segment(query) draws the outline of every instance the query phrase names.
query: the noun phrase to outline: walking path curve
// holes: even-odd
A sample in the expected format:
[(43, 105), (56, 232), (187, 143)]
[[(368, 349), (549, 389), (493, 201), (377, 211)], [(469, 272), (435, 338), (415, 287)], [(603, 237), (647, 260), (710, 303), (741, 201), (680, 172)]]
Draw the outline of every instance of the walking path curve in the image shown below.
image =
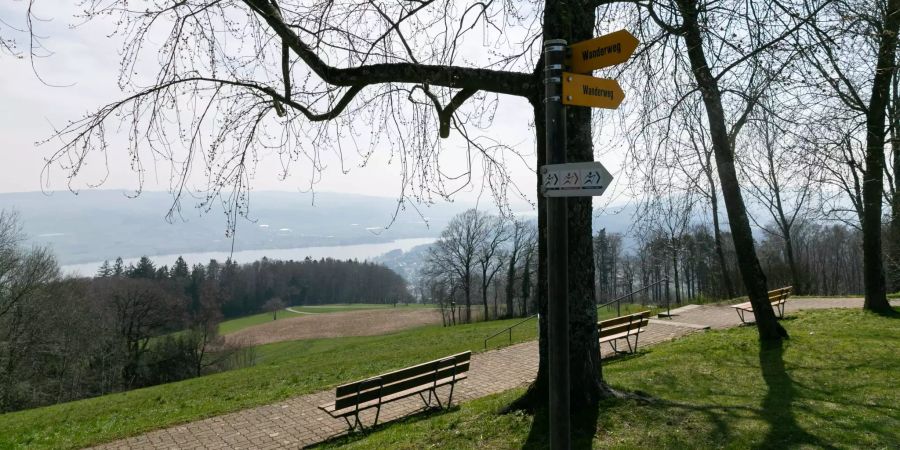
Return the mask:
[[(333, 390), (295, 397), (285, 401), (155, 431), (103, 445), (103, 449), (257, 449), (298, 448), (324, 441), (347, 431), (343, 420), (332, 418), (316, 407), (333, 399)], [(473, 355), (469, 378), (458, 385), (453, 398), (462, 402), (526, 385), (534, 379), (538, 364), (537, 341), (532, 341)], [(672, 319), (653, 319), (641, 337), (641, 346), (654, 345), (708, 328), (719, 329), (737, 326), (741, 323), (735, 311), (727, 306), (705, 305), (689, 305), (672, 311)], [(863, 299), (859, 298), (791, 298), (786, 305), (786, 313), (804, 309), (841, 308), (861, 308)], [(382, 408), (380, 422), (385, 422), (406, 416), (420, 409), (423, 403), (416, 397), (389, 404)], [(363, 416), (364, 423), (371, 423), (375, 411)], [(605, 346), (601, 350), (605, 357), (612, 351)]]

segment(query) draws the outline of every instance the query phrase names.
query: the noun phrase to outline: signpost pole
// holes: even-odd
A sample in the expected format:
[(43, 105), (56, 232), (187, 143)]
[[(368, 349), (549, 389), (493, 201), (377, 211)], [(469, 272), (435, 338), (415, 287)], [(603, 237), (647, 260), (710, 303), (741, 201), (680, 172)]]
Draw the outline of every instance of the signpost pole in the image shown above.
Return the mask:
[[(566, 197), (547, 197), (548, 294), (549, 364), (549, 410), (550, 448), (556, 450), (568, 450), (570, 446), (570, 386), (568, 327), (567, 238)], [(566, 162), (566, 133), (565, 108), (562, 104), (562, 75), (566, 54), (566, 41), (558, 39), (544, 41), (545, 76), (545, 112), (546, 164), (561, 164)]]

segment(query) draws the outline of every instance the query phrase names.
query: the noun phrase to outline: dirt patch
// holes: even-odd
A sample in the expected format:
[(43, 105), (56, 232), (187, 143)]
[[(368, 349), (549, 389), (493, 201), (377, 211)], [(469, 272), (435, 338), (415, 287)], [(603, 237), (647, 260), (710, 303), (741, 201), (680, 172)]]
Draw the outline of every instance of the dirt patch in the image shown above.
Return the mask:
[(303, 339), (379, 335), (419, 326), (440, 323), (440, 312), (436, 309), (419, 309), (409, 310), (391, 308), (384, 309), (327, 313), (281, 319), (241, 330), (226, 336), (226, 341), (248, 346)]

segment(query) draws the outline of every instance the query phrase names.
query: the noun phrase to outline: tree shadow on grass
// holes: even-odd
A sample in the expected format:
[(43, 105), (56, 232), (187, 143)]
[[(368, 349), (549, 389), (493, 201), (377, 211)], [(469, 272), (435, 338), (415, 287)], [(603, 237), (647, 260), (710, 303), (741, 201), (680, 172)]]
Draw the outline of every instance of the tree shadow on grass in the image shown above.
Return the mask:
[[(591, 449), (594, 437), (597, 431), (599, 407), (593, 407), (577, 412), (573, 412), (571, 419), (571, 448), (574, 450)], [(535, 413), (527, 439), (523, 446), (523, 449), (544, 449), (549, 448), (549, 417), (546, 409), (540, 409)]]
[(425, 420), (451, 412), (457, 411), (461, 408), (457, 403), (447, 408), (429, 407), (420, 409), (395, 419), (380, 421), (376, 426), (368, 426), (364, 430), (348, 431), (332, 436), (321, 441), (305, 445), (301, 448), (306, 449), (322, 448), (333, 445), (345, 445), (362, 440), (366, 439), (371, 433), (376, 432), (391, 426)]
[(767, 387), (767, 391), (762, 403), (760, 415), (762, 419), (769, 423), (769, 429), (762, 441), (756, 448), (762, 449), (795, 447), (801, 444), (813, 445), (822, 448), (837, 448), (800, 427), (792, 410), (794, 400), (797, 394), (795, 383), (790, 377), (786, 370), (783, 357), (784, 349), (784, 343), (779, 343), (760, 347), (759, 358), (762, 375)]

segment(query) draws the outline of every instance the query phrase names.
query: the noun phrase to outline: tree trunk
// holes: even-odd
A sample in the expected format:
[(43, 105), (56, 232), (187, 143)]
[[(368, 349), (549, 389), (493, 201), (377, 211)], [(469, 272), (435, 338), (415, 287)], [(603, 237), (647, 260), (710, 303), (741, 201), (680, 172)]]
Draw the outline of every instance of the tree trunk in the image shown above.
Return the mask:
[(892, 166), (893, 170), (894, 184), (891, 193), (891, 221), (889, 226), (888, 243), (888, 253), (889, 263), (886, 268), (888, 275), (889, 289), (900, 292), (900, 127), (900, 90), (900, 74), (895, 73), (893, 81), (893, 100), (889, 119), (892, 125), (890, 129), (891, 135), (891, 146), (893, 158)]
[(489, 309), (487, 301), (488, 297), (487, 291), (489, 286), (487, 281), (487, 276), (486, 271), (482, 271), (482, 293), (481, 291), (483, 305), (484, 315), (483, 320), (488, 322), (489, 318)]
[(515, 265), (517, 258), (517, 256), (514, 249), (509, 261), (505, 291), (506, 295), (506, 304), (507, 310), (505, 316), (506, 318), (510, 318), (514, 316), (514, 294), (515, 272)]
[(679, 0), (678, 5), (683, 21), (684, 37), (691, 68), (702, 96), (709, 124), (712, 143), (723, 194), (742, 277), (752, 305), (760, 340), (767, 342), (778, 341), (787, 336), (787, 332), (777, 321), (772, 307), (768, 300), (766, 279), (756, 254), (752, 233), (736, 172), (734, 158), (728, 134), (717, 80), (713, 77), (706, 59), (696, 5), (696, 0)]
[[(595, 294), (592, 238), (591, 234), (592, 214), (592, 200), (588, 198), (570, 198), (567, 203), (568, 241), (568, 290), (571, 406), (573, 413), (573, 432), (577, 415), (596, 409), (599, 399), (615, 394), (603, 381), (599, 355), (599, 345), (596, 325), (597, 317), (594, 299)], [(508, 409), (544, 409), (548, 403), (547, 335), (546, 218), (543, 199), (539, 194), (539, 283), (538, 294), (540, 315), (540, 362), (537, 377), (524, 396), (512, 404)], [(543, 39), (566, 39), (570, 44), (592, 38), (595, 18), (594, 5), (582, 0), (569, 2), (546, 2)], [(593, 161), (591, 111), (587, 107), (568, 107), (566, 113), (568, 143), (567, 162)], [(531, 101), (535, 115), (537, 142), (538, 166), (545, 164), (543, 86), (541, 82)], [(534, 77), (542, 78), (543, 66), (539, 61)]]
[(682, 301), (681, 296), (680, 284), (678, 264), (678, 252), (673, 245), (672, 254), (673, 269), (674, 279), (674, 284), (675, 296), (676, 304), (681, 305)]
[(471, 275), (469, 269), (466, 269), (465, 273), (464, 292), (466, 308), (466, 312), (465, 316), (466, 318), (465, 323), (471, 323)]
[(522, 283), (522, 308), (523, 316), (528, 316), (529, 314), (528, 303), (531, 296), (531, 265), (530, 263), (531, 253), (526, 258), (523, 268)]
[(891, 78), (895, 60), (898, 26), (900, 26), (900, 0), (889, 0), (885, 16), (867, 119), (866, 166), (863, 185), (864, 216), (862, 223), (863, 238), (865, 294), (864, 309), (885, 314), (893, 312), (886, 296), (886, 288), (882, 249), (882, 229), (881, 225), (883, 185), (885, 126), (885, 115)]
[(790, 228), (788, 227), (783, 231), (785, 242), (786, 253), (791, 273), (794, 293), (800, 295), (806, 294), (806, 287), (801, 280), (799, 270), (797, 266), (796, 260), (793, 247), (793, 242)]
[[(710, 199), (713, 222), (715, 247), (715, 251), (719, 260), (723, 284), (725, 289), (726, 298), (732, 298), (736, 297), (727, 264), (722, 243), (722, 237), (721, 228), (719, 220), (718, 201), (718, 196), (716, 192), (716, 186), (711, 172), (712, 168), (709, 166), (707, 176), (710, 186)], [(712, 164), (708, 160), (706, 164)]]

